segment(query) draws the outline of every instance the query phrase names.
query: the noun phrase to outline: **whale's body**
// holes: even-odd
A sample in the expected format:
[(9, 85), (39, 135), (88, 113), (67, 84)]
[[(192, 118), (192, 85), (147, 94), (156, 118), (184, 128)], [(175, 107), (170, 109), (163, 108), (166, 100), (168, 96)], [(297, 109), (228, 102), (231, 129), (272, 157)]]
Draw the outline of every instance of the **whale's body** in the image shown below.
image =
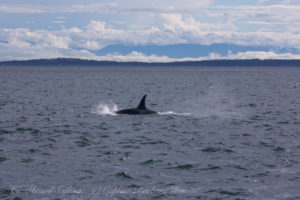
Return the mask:
[(147, 95), (144, 95), (139, 104), (136, 108), (131, 108), (127, 109), (119, 110), (115, 113), (120, 114), (127, 114), (131, 115), (146, 114), (155, 114), (158, 112), (150, 110), (146, 108), (145, 104), (145, 100)]

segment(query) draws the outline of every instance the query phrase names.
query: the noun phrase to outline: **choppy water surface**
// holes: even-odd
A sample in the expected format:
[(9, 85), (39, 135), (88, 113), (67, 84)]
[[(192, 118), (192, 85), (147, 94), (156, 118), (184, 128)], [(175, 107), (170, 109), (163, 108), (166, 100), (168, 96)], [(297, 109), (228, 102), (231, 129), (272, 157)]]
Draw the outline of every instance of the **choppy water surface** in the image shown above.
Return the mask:
[[(138, 68), (122, 67), (105, 68), (71, 67), (0, 67), (0, 199), (56, 199), (67, 200), (138, 199), (300, 199), (299, 185), (300, 181), (300, 69), (284, 67), (280, 68), (174, 68), (143, 67)], [(115, 115), (114, 110), (136, 106), (144, 94), (148, 94), (147, 104), (149, 108), (158, 111), (158, 115), (139, 116)]]

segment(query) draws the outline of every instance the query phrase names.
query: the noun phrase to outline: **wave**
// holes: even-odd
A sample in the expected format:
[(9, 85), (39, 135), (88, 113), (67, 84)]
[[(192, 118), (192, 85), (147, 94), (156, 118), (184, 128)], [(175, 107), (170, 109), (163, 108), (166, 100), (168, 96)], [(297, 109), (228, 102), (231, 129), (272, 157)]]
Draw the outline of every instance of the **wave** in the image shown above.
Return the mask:
[(117, 115), (116, 112), (118, 110), (118, 106), (116, 104), (112, 103), (100, 103), (94, 106), (93, 107), (91, 111), (92, 114), (103, 115), (108, 115), (115, 116)]
[[(93, 106), (91, 112), (93, 114), (102, 115), (106, 115), (117, 116), (116, 111), (118, 111), (118, 108), (117, 104), (113, 103), (100, 103), (98, 104)], [(161, 115), (168, 115), (185, 116), (189, 116), (193, 114), (189, 113), (180, 113), (172, 111), (166, 111), (164, 112), (159, 112), (156, 114)]]
[(179, 113), (172, 111), (168, 111), (164, 112), (158, 112), (159, 115), (170, 115), (185, 116), (189, 116), (193, 114), (189, 113)]
[[(209, 117), (213, 116), (220, 117), (237, 117), (238, 113), (231, 112), (227, 111), (219, 110), (215, 108), (211, 108), (210, 110), (206, 109), (201, 110), (201, 113), (191, 112), (181, 112), (169, 111), (165, 111), (157, 112), (158, 115), (166, 115), (181, 116), (188, 117), (186, 116), (201, 117)], [(116, 111), (118, 111), (118, 105), (114, 103), (102, 103), (104, 102), (96, 104), (92, 108), (91, 113), (94, 114), (105, 116), (105, 115), (116, 116), (117, 116)]]

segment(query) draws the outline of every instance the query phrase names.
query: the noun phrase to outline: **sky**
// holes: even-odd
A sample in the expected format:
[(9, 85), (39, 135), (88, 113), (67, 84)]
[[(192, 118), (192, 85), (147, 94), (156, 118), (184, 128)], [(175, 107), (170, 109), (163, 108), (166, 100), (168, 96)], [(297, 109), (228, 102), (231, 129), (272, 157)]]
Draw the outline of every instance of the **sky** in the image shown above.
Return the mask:
[[(300, 59), (300, 0), (177, 0), (80, 0), (0, 0), (0, 61), (9, 60), (21, 60), (45, 58), (70, 57), (75, 58), (103, 60), (132, 61), (160, 62), (193, 60), (220, 59)], [(180, 54), (180, 49), (177, 45), (201, 45), (203, 47), (218, 44), (226, 45), (226, 53), (221, 54), (218, 49), (211, 49), (210, 53), (195, 55), (193, 51), (193, 56), (186, 53), (181, 56), (173, 57), (169, 51), (177, 51), (176, 55)], [(102, 51), (116, 45), (120, 45), (123, 49), (128, 47), (127, 51)], [(164, 52), (147, 51), (147, 48), (154, 47), (170, 47)], [(232, 51), (230, 45), (242, 47), (243, 51)]]

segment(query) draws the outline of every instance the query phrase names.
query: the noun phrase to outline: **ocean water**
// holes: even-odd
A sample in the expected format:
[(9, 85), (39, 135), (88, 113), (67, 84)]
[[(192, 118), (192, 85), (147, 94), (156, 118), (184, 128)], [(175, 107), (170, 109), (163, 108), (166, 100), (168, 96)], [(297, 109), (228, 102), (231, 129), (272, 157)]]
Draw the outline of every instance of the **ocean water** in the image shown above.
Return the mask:
[[(0, 67), (0, 199), (61, 200), (159, 199), (279, 199), (300, 199), (300, 68), (280, 67), (248, 68), (158, 67)], [(116, 110), (136, 106), (144, 94), (148, 95), (146, 102), (148, 108), (160, 112), (156, 115), (132, 116), (115, 114)]]

